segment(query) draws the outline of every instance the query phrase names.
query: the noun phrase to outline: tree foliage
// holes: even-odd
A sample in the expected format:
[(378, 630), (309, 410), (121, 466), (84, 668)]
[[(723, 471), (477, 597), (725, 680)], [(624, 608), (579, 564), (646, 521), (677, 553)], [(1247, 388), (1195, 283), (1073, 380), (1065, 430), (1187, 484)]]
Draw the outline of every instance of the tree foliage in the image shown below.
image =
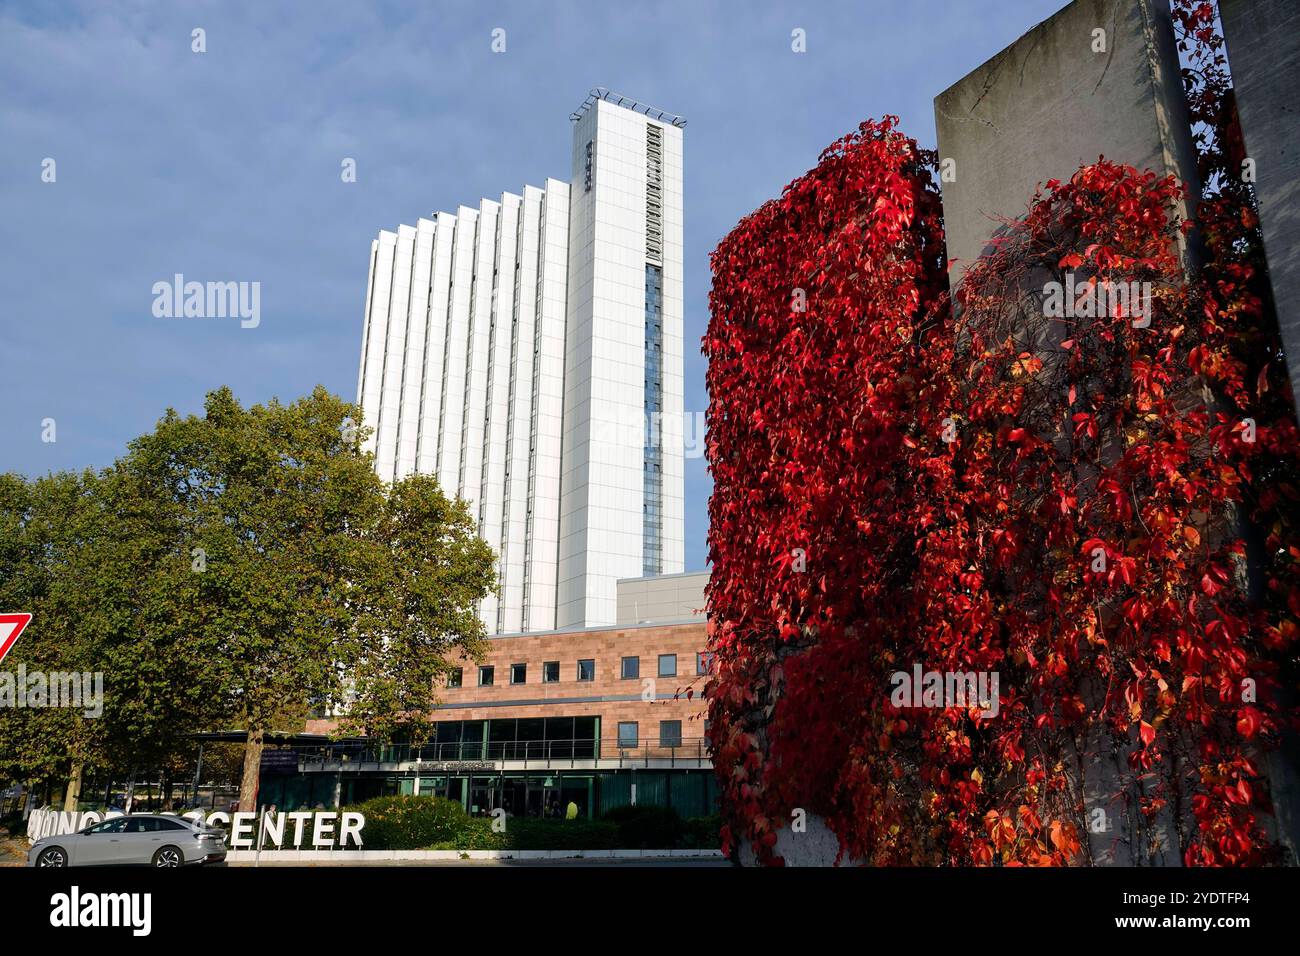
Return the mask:
[[(178, 736), (200, 729), (234, 726), (259, 736), (287, 711), (332, 707), (342, 714), (342, 729), (385, 739), (427, 721), (435, 685), (454, 650), (477, 654), (484, 633), (474, 607), (492, 585), (492, 550), (477, 537), (466, 504), (448, 498), (430, 476), (413, 476), (386, 486), (373, 471), (356, 409), (321, 389), (295, 402), (242, 407), (224, 387), (208, 395), (202, 416), (167, 412), (153, 431), (134, 440), (121, 460), (99, 474), (59, 476), (29, 484), (8, 475), (1, 484), (6, 520), (0, 554), (15, 567), (4, 603), (27, 604), (36, 615), (21, 643), (30, 654), (45, 648), (60, 659), (84, 659), (105, 672), (106, 713), (83, 752), (146, 765), (176, 750)], [(250, 749), (244, 790), (256, 785), (257, 740)], [(66, 736), (46, 735), (52, 751), (68, 742)], [(47, 712), (36, 720), (63, 721), (67, 716)], [(15, 755), (14, 767), (30, 767), (29, 759)]]

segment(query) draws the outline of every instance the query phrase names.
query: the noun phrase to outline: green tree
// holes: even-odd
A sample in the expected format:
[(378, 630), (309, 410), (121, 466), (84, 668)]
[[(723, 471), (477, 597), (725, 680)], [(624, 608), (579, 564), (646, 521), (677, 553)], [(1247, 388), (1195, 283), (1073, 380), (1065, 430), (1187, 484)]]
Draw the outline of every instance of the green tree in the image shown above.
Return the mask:
[(105, 701), (100, 720), (64, 709), (0, 711), (0, 776), (45, 783), (68, 778), (71, 802), (85, 770), (167, 768), (194, 749), (190, 735), (199, 730), (240, 728), (248, 732), (240, 800), (250, 808), (256, 796), (264, 733), (298, 727), (308, 707), (330, 707), (341, 716), (341, 730), (384, 739), (422, 731), (454, 650), (480, 654), (484, 632), (474, 608), (493, 585), (493, 554), (477, 535), (466, 503), (448, 498), (430, 476), (413, 476), (388, 486), (376, 476), (355, 408), (320, 388), (299, 401), (242, 407), (227, 388), (208, 395), (203, 416), (181, 416), (170, 410), (111, 467), (99, 473), (59, 474), (32, 481), (0, 474), (0, 609), (32, 611), (34, 620), (6, 663), (24, 661), (29, 668), (104, 671)]
[[(32, 612), (34, 620), (5, 659), (5, 670), (15, 681), (19, 673), (93, 671), (106, 636), (94, 616), (93, 577), (87, 573), (88, 542), (98, 534), (95, 500), (98, 486), (95, 474), (56, 473), (30, 482), (15, 474), (0, 474), (0, 610)], [(75, 805), (83, 768), (102, 754), (103, 724), (73, 708), (0, 708), (0, 779), (21, 779), (38, 786), (69, 778), (68, 802)]]
[(248, 735), (240, 803), (254, 806), (264, 734), (278, 714), (298, 705), (331, 706), (342, 712), (344, 728), (384, 739), (405, 728), (415, 732), (428, 721), (435, 685), (450, 668), (448, 653), (458, 649), (477, 656), (485, 632), (474, 607), (493, 587), (492, 550), (477, 535), (466, 503), (448, 499), (431, 476), (413, 476), (388, 486), (375, 475), (371, 455), (361, 452), (357, 409), (320, 388), (288, 406), (275, 401), (243, 409), (228, 388), (209, 393), (203, 415), (182, 417), (169, 410), (154, 431), (135, 440), (106, 479), (118, 518), (165, 545), (134, 570), (143, 581), (135, 610), (142, 636), (125, 648), (137, 673), (146, 673), (151, 686), (139, 688), (133, 702), (148, 707), (161, 681), (213, 724), (241, 725)]

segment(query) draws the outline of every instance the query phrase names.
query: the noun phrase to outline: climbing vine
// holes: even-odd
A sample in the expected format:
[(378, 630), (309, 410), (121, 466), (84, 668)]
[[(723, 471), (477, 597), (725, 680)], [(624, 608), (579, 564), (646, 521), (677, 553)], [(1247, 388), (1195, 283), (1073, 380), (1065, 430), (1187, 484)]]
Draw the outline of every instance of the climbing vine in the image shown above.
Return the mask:
[[(1242, 157), (1212, 5), (1175, 2), (1204, 187), (1191, 196), (1177, 182), (1103, 160), (1042, 188), (964, 278), (956, 302), (948, 301), (935, 157), (898, 132), (894, 118), (868, 123), (827, 150), (817, 167), (738, 225), (713, 254), (712, 320), (703, 347), (709, 359), (710, 558), (709, 612), (716, 671), (708, 690), (715, 766), (722, 784), (726, 843), (778, 864), (777, 836), (798, 809), (824, 817), (851, 858), (877, 864), (1074, 864), (1108, 859), (1121, 832), (1148, 858), (1178, 852), (1188, 864), (1256, 864), (1277, 858), (1263, 819), (1271, 809), (1259, 759), (1289, 720), (1278, 691), (1291, 675), (1299, 598), (1294, 528), (1297, 431), (1262, 264), (1253, 197), (1237, 172)], [(917, 670), (997, 676), (996, 690), (981, 700), (898, 700), (895, 675)], [(1196, 230), (1178, 217), (1190, 202), (1196, 209)]]

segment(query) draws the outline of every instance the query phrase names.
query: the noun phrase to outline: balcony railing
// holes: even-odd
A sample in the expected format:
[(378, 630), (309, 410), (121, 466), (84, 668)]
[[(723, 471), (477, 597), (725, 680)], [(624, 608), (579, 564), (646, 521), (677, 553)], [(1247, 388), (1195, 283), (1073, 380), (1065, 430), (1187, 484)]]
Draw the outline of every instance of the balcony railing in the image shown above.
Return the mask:
[(680, 760), (698, 761), (710, 759), (707, 739), (703, 737), (654, 739), (641, 738), (634, 742), (594, 738), (572, 738), (530, 741), (487, 741), (433, 742), (420, 745), (396, 744), (380, 747), (356, 743), (342, 743), (310, 748), (296, 748), (304, 770), (320, 769), (326, 764), (360, 765), (364, 764), (425, 763), (432, 765), (513, 762), (553, 765), (560, 762), (575, 763), (594, 759), (617, 760), (620, 766), (648, 766), (651, 761), (668, 761), (670, 765)]

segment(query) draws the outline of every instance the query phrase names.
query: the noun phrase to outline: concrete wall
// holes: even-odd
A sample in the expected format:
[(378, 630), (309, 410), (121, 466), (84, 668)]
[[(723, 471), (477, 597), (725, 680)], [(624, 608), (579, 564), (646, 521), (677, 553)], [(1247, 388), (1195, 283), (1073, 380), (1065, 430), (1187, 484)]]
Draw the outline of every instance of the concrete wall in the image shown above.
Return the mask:
[(705, 605), (704, 589), (709, 577), (708, 571), (663, 575), (619, 580), (617, 584), (617, 625), (630, 625), (644, 622), (705, 621), (703, 610)]
[[(1257, 196), (1270, 279), (1293, 391), (1300, 397), (1300, 138), (1296, 133), (1300, 110), (1300, 5), (1293, 0), (1220, 0), (1220, 11), (1228, 50), (1229, 62), (1247, 154), (1255, 163)], [(1274, 833), (1291, 849), (1293, 862), (1300, 847), (1300, 735), (1291, 733), (1285, 736), (1281, 750), (1268, 754), (1267, 763), (1277, 814)]]
[[(1196, 188), (1196, 162), (1167, 0), (1075, 0), (935, 98), (939, 159), (955, 161), (955, 177), (942, 182), (947, 246), (955, 284), (1001, 230), (1003, 222), (1023, 216), (1036, 189), (1050, 179), (1068, 180), (1080, 166), (1104, 158), (1176, 177)], [(1105, 826), (1088, 833), (1090, 857), (1096, 865), (1179, 865), (1179, 849), (1171, 813), (1147, 822), (1125, 810), (1140, 792), (1125, 768), (1126, 752), (1099, 729), (1086, 740), (1081, 758), (1086, 813), (1103, 809)], [(1193, 210), (1186, 205), (1178, 214), (1186, 218)]]
[(1300, 136), (1296, 136), (1300, 115), (1300, 5), (1293, 0), (1220, 0), (1220, 7), (1230, 66), (1248, 156), (1255, 161), (1257, 193), (1266, 255), (1293, 389), (1300, 396)]
[[(834, 865), (840, 850), (838, 838), (820, 817), (814, 814), (807, 814), (800, 830), (795, 830), (793, 822), (777, 832), (777, 842), (772, 851), (774, 856), (781, 857), (786, 867), (818, 867)], [(751, 843), (745, 842), (738, 847), (737, 862), (743, 866), (758, 866), (758, 858)], [(860, 861), (846, 855), (839, 859), (838, 865), (846, 867), (863, 865)]]
[[(955, 180), (942, 182), (947, 245), (956, 281), (980, 254), (1003, 220), (1022, 216), (1037, 185), (1053, 178), (1067, 180), (1080, 166), (1102, 157), (1196, 181), (1196, 169), (1167, 0), (1075, 0), (934, 98), (940, 160), (955, 160)], [(1105, 52), (1094, 52), (1095, 30), (1105, 30)]]

